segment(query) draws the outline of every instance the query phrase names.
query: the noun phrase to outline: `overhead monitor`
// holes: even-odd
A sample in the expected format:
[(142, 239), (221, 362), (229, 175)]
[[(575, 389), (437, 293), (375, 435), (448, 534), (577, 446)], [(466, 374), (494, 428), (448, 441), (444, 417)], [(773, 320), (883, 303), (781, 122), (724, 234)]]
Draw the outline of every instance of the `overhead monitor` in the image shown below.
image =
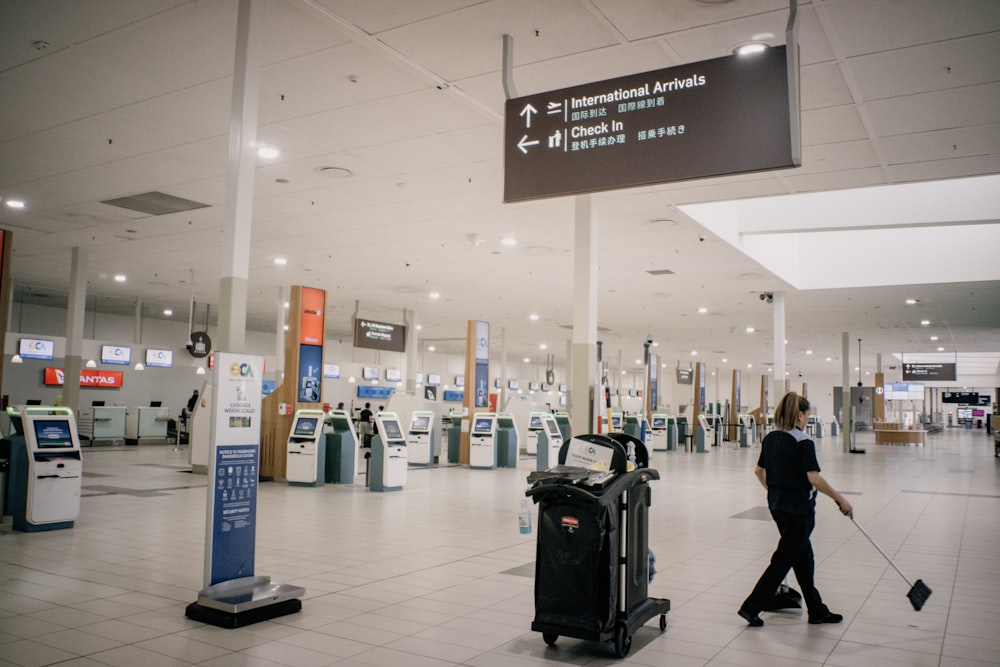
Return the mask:
[(487, 417), (477, 416), (474, 421), (472, 432), (473, 435), (488, 435), (493, 433), (494, 429), (494, 425), (495, 417)]
[(539, 391), (540, 387), (540, 383), (532, 381), (533, 382), (529, 382), (529, 391)]
[(158, 408), (162, 407), (162, 401), (151, 401), (150, 403), (150, 407), (153, 408)]
[(529, 429), (533, 429), (540, 430), (543, 428), (541, 416), (539, 415), (530, 415)]
[(519, 384), (518, 380), (514, 379), (508, 381), (508, 388), (511, 390), (516, 390), (519, 388)]
[(457, 375), (459, 376), (455, 376), (455, 386), (458, 387), (464, 387), (465, 379), (464, 375)]
[(365, 366), (362, 370), (362, 378), (366, 380), (379, 380), (379, 371), (378, 367), (371, 367)]
[(171, 368), (172, 364), (173, 350), (147, 348), (145, 356), (145, 366), (150, 367)]
[(385, 372), (385, 377), (386, 381), (395, 382), (401, 381), (401, 369), (387, 368)]
[(95, 400), (91, 402), (91, 406), (94, 407), (104, 407), (107, 403), (103, 400)]
[(960, 420), (967, 420), (972, 418), (972, 408), (965, 408), (961, 407), (957, 409), (957, 418)]
[(102, 345), (101, 350), (101, 363), (110, 364), (126, 365), (130, 364), (131, 349), (129, 347), (112, 345)]
[(395, 418), (382, 418), (381, 422), (384, 432), (385, 437), (387, 441), (394, 440), (403, 440), (404, 438), (398, 422)]
[(54, 356), (54, 341), (38, 339), (21, 338), (19, 342), (19, 356), (23, 359), (35, 359), (52, 360)]
[(430, 415), (413, 415), (411, 422), (410, 431), (416, 431), (425, 432), (429, 429), (430, 423)]
[(429, 386), (434, 387), (440, 386), (441, 382), (439, 374), (427, 374), (427, 380), (426, 384)]
[(40, 449), (73, 449), (73, 440), (69, 420), (65, 419), (41, 420), (37, 418), (33, 421), (36, 445)]
[(293, 432), (293, 436), (302, 437), (314, 437), (320, 424), (320, 417), (315, 417), (299, 416), (294, 425)]

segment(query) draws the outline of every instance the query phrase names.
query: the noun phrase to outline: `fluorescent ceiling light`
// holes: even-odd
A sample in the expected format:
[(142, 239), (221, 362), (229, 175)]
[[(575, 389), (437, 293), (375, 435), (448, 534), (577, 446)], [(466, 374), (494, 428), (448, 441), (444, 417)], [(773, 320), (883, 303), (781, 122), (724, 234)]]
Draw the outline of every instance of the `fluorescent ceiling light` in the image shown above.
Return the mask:
[(20, 200), (12, 199), (8, 199), (5, 203), (9, 208), (18, 209), (23, 209), (26, 205), (24, 201)]
[(127, 276), (123, 274), (116, 274), (114, 277), (114, 281), (117, 282), (121, 283), (126, 282), (127, 278)]
[(430, 292), (429, 297), (431, 299), (435, 300), (440, 298), (440, 293), (435, 291), (436, 292)]
[(510, 247), (517, 245), (517, 239), (512, 237), (504, 237), (501, 241), (502, 245)]
[(280, 150), (278, 148), (269, 146), (260, 146), (257, 151), (257, 156), (263, 159), (273, 159), (277, 158), (280, 154)]
[(275, 257), (274, 260), (274, 264), (279, 266), (283, 266), (287, 265), (288, 261), (287, 258), (281, 257)]

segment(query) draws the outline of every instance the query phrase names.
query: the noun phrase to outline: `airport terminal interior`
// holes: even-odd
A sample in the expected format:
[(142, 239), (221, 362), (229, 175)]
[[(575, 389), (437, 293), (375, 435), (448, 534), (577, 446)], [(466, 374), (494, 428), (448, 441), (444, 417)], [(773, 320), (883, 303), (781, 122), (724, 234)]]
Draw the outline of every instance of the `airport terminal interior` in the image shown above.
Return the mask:
[[(1000, 1), (993, 0), (30, 0), (0, 2), (0, 315), (3, 337), (0, 435), (0, 667), (606, 666), (977, 667), (1000, 663)], [(814, 624), (792, 603), (752, 627), (736, 612), (768, 563), (779, 536), (754, 469), (778, 399), (787, 389), (808, 395), (821, 474), (853, 505), (857, 527), (820, 494), (813, 537), (818, 591), (843, 622)], [(274, 583), (250, 604), (225, 587), (253, 575)], [(647, 441), (648, 469), (631, 439), (587, 438), (588, 431), (624, 430)], [(588, 542), (591, 512), (607, 532)]]

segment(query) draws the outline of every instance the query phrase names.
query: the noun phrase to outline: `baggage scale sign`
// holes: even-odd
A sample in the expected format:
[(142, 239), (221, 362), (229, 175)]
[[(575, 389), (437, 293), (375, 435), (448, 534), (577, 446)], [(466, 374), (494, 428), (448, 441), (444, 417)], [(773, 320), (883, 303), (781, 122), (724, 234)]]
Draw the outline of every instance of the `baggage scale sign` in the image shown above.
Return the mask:
[(797, 166), (800, 140), (790, 109), (799, 107), (789, 102), (789, 76), (784, 45), (751, 55), (724, 57), (507, 100), (505, 111), (505, 202), (510, 202)]

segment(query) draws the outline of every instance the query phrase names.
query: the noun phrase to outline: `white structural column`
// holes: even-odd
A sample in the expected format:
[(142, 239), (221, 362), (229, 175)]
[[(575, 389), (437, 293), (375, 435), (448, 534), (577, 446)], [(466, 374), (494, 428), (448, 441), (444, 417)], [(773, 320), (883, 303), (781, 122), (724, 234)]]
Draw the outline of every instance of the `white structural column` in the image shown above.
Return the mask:
[(784, 295), (780, 293), (774, 293), (772, 302), (773, 318), (773, 360), (772, 389), (770, 393), (770, 400), (775, 406), (785, 392), (785, 342), (786, 336), (785, 313), (785, 302)]
[(276, 385), (279, 386), (283, 383), (285, 355), (286, 329), (288, 322), (288, 307), (289, 297), (286, 286), (278, 286), (275, 338), (275, 351), (276, 365), (275, 375)]
[(65, 362), (64, 366), (63, 405), (72, 408), (76, 413), (79, 409), (80, 383), (80, 374), (82, 367), (82, 342), (84, 333), (88, 255), (87, 248), (73, 247), (71, 253), (71, 277), (67, 309)]
[(240, 353), (245, 351), (247, 292), (251, 243), (252, 209), (260, 79), (259, 55), (260, 19), (258, 15), (261, 9), (254, 0), (240, 0), (239, 4), (229, 140), (229, 159), (223, 227), (223, 237), (219, 305), (219, 339), (217, 349)]
[(568, 410), (570, 415), (572, 432), (579, 434), (595, 432), (596, 416), (592, 408), (591, 393), (597, 381), (596, 372), (598, 252), (598, 225), (592, 210), (591, 195), (575, 196), (573, 325), (571, 345), (572, 352), (569, 362), (570, 390), (568, 394)]
[(417, 391), (415, 375), (417, 371), (418, 351), (419, 340), (417, 333), (417, 321), (415, 313), (412, 309), (404, 309), (404, 323), (406, 330), (404, 349), (405, 353), (404, 358), (404, 362), (405, 366), (402, 370), (402, 375), (405, 380), (405, 391), (409, 394), (415, 394)]
[(848, 332), (842, 332), (842, 400), (841, 421), (842, 449), (845, 453), (851, 451), (851, 435), (853, 428), (850, 377), (850, 341)]

